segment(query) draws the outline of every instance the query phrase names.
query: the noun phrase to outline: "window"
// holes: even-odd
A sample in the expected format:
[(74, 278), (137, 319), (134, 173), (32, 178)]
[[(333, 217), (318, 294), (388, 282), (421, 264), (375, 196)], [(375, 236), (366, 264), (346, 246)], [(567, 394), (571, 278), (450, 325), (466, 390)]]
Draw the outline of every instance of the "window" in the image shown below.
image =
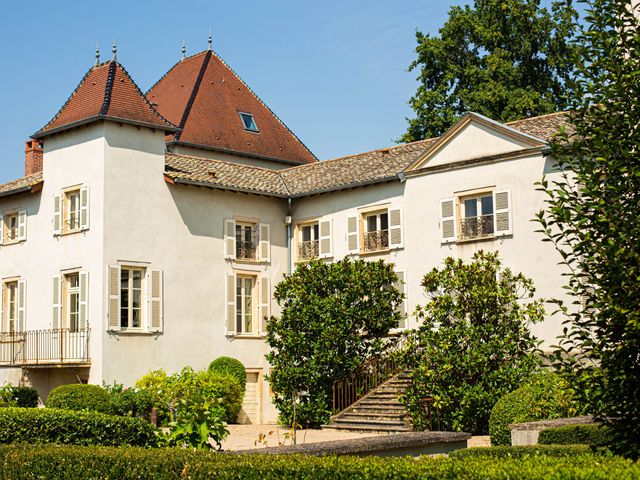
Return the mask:
[(485, 237), (494, 235), (494, 213), (493, 194), (489, 192), (487, 193), (478, 195), (471, 197), (464, 197), (460, 198), (461, 217), (460, 226), (460, 235), (461, 239), (472, 239)]
[(252, 114), (248, 113), (239, 112), (243, 125), (245, 130), (253, 132), (259, 132), (258, 128), (255, 122), (254, 118)]
[(140, 268), (121, 267), (120, 276), (120, 327), (123, 329), (142, 329), (143, 307), (143, 287), (145, 275), (145, 268)]
[(80, 278), (79, 273), (75, 272), (64, 276), (65, 288), (66, 292), (65, 297), (65, 303), (63, 307), (65, 311), (65, 317), (66, 327), (72, 332), (76, 332), (80, 330)]
[(88, 187), (72, 187), (54, 196), (54, 235), (61, 235), (79, 232), (89, 228), (89, 191)]
[(68, 233), (79, 230), (80, 226), (80, 189), (71, 191), (65, 193), (64, 204), (64, 230)]
[(9, 243), (14, 242), (18, 240), (18, 213), (6, 215), (4, 216), (5, 223), (4, 227), (5, 231), (4, 239), (4, 243)]
[(236, 259), (254, 260), (256, 259), (257, 249), (257, 225), (252, 223), (246, 223), (236, 222), (235, 229)]
[(18, 305), (18, 281), (10, 281), (4, 283), (4, 322), (3, 329), (5, 333), (15, 332), (17, 329)]
[(384, 250), (389, 248), (389, 216), (387, 210), (364, 214), (364, 218), (363, 249), (366, 252)]
[(0, 242), (5, 245), (15, 243), (26, 240), (26, 223), (27, 215), (25, 210), (6, 213), (4, 215), (0, 215)]
[(254, 333), (254, 324), (253, 320), (254, 316), (254, 305), (255, 277), (247, 275), (237, 275), (236, 280), (236, 334), (250, 334)]
[(308, 260), (319, 256), (319, 249), (320, 229), (318, 221), (313, 223), (303, 224), (298, 227), (298, 235), (297, 256), (298, 260)]

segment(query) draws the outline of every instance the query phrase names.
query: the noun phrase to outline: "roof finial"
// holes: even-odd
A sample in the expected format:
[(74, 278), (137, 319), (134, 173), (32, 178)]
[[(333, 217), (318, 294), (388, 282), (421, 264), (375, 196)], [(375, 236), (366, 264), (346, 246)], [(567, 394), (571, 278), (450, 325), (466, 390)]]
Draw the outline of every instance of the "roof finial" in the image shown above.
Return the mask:
[(113, 61), (117, 61), (117, 47), (116, 40), (116, 36), (114, 33), (114, 38), (112, 50), (112, 55), (113, 53), (112, 59)]
[(185, 59), (186, 57), (186, 51), (185, 40), (183, 39), (181, 51), (182, 53), (182, 59)]
[(96, 44), (95, 59), (96, 57), (95, 65), (96, 67), (99, 66), (100, 62), (100, 57), (99, 42), (97, 42)]
[(208, 44), (208, 50), (212, 50), (212, 37), (211, 28), (209, 29)]

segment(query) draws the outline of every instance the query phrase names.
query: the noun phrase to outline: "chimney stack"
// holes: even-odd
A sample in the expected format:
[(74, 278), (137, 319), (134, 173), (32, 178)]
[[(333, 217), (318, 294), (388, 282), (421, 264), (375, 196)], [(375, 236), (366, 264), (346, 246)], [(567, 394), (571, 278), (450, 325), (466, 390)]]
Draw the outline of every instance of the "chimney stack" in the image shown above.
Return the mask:
[(43, 153), (42, 144), (37, 140), (28, 140), (25, 145), (25, 177), (42, 171), (43, 167)]

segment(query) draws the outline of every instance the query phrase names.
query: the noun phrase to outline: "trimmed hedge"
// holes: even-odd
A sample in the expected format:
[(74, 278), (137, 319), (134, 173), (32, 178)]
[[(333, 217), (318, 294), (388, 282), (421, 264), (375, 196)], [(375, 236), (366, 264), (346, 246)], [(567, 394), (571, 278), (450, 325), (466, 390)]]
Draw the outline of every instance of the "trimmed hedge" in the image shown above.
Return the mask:
[(157, 446), (157, 441), (156, 429), (147, 421), (140, 419), (108, 415), (94, 412), (63, 410), (49, 408), (35, 409), (9, 407), (0, 410), (0, 444), (21, 443), (50, 443), (76, 445), (90, 445), (113, 446), (129, 445), (134, 446)]
[(538, 439), (538, 443), (544, 445), (586, 445), (596, 447), (611, 445), (614, 441), (613, 433), (609, 427), (597, 425), (566, 425), (568, 426), (555, 427), (541, 431)]
[(229, 375), (237, 379), (241, 386), (243, 392), (245, 391), (246, 385), (246, 371), (244, 365), (238, 360), (234, 358), (226, 356), (221, 356), (212, 361), (207, 370)]
[(69, 384), (56, 387), (50, 392), (46, 402), (46, 406), (52, 408), (72, 410), (85, 410), (97, 412), (108, 413), (110, 397), (109, 393), (100, 386), (87, 384)]
[(147, 479), (160, 480), (189, 479), (194, 480), (215, 479), (274, 480), (284, 478), (340, 480), (376, 480), (398, 478), (415, 478), (438, 480), (457, 478), (474, 479), (498, 479), (515, 478), (527, 480), (585, 478), (627, 480), (640, 476), (640, 465), (620, 457), (583, 454), (560, 458), (542, 455), (534, 457), (512, 458), (435, 458), (423, 457), (418, 460), (410, 458), (340, 457), (311, 457), (300, 455), (279, 456), (275, 455), (234, 455), (165, 449), (47, 446), (0, 446), (0, 478), (45, 478), (53, 480), (84, 480), (88, 478), (116, 478), (120, 480)]
[(470, 448), (457, 450), (448, 455), (452, 458), (460, 459), (473, 458), (512, 458), (535, 457), (545, 456), (546, 457), (572, 457), (578, 455), (582, 455), (591, 453), (592, 449), (585, 445), (531, 445), (529, 446), (514, 446), (480, 447)]
[(0, 406), (5, 407), (13, 407), (34, 408), (38, 406), (38, 398), (39, 398), (37, 390), (31, 387), (5, 385), (7, 386), (0, 387)]

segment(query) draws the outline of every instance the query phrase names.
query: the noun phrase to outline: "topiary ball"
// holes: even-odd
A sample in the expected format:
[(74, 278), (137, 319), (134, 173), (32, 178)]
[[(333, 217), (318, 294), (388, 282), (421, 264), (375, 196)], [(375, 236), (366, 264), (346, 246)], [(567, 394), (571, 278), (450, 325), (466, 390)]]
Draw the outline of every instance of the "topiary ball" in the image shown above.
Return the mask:
[(244, 365), (239, 360), (225, 356), (221, 356), (211, 362), (208, 368), (209, 371), (230, 375), (238, 380), (243, 391), (243, 393), (246, 387), (246, 371)]
[(110, 395), (105, 389), (97, 385), (81, 384), (71, 384), (60, 386), (52, 390), (49, 395), (46, 402), (46, 407), (71, 410), (85, 410), (106, 413), (109, 408)]
[(509, 428), (510, 424), (561, 418), (574, 416), (580, 413), (581, 408), (576, 399), (573, 391), (566, 380), (562, 379), (559, 375), (549, 372), (543, 372), (534, 375), (524, 386), (504, 396), (497, 402), (492, 410), (489, 421), (489, 430), (492, 446), (511, 445), (511, 432)]

